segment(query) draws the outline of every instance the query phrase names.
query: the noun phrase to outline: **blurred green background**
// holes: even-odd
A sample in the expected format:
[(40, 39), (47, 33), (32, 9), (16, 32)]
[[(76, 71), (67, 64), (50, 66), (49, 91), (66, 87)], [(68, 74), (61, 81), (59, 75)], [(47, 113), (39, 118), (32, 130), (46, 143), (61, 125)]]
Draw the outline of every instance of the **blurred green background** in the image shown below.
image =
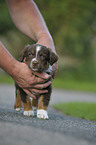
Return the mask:
[[(35, 0), (35, 1), (41, 12), (45, 20), (50, 32), (51, 33), (55, 43), (57, 54), (58, 52), (59, 58), (58, 64), (59, 66), (56, 78), (54, 81), (53, 86), (58, 88), (69, 89), (91, 91), (96, 91), (96, 1), (94, 0), (86, 0), (88, 1), (80, 0), (81, 1), (73, 0), (59, 0), (61, 1), (55, 0), (39, 0), (41, 1)], [(10, 52), (16, 59), (18, 59), (20, 52), (24, 47), (25, 45), (29, 43), (29, 44), (34, 43), (32, 40), (22, 34), (14, 25), (10, 17), (6, 1), (2, 0), (0, 0), (0, 39)], [(6, 82), (7, 78), (3, 75), (2, 75), (2, 71), (0, 71), (2, 76), (1, 82)], [(8, 82), (10, 82), (9, 78)]]

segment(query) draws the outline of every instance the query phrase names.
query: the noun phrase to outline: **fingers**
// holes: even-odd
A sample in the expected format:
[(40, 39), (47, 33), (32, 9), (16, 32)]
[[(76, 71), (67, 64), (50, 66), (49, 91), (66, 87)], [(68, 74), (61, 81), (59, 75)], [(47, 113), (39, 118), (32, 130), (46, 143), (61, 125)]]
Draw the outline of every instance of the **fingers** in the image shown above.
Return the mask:
[(32, 93), (30, 92), (33, 92), (37, 94), (37, 93), (40, 94), (48, 93), (48, 90), (41, 90), (49, 86), (52, 82), (50, 81), (44, 84), (36, 85), (35, 84), (32, 88), (32, 89), (27, 90), (29, 89), (23, 89), (29, 96), (36, 99), (36, 96)]
[(35, 89), (31, 89), (29, 90), (37, 94), (43, 94), (48, 93), (48, 90), (39, 90)]
[(29, 83), (32, 88), (33, 86), (39, 84), (43, 84), (47, 82), (49, 80), (45, 80), (35, 76), (32, 76), (35, 78), (32, 78), (32, 81), (30, 77), (30, 82)]
[(40, 90), (46, 88), (53, 83), (50, 81), (44, 84), (39, 84), (41, 85), (38, 84), (33, 86), (34, 89), (39, 89)]
[(23, 89), (25, 93), (26, 91), (26, 95), (27, 94), (31, 97), (35, 99), (36, 99), (36, 96), (29, 91), (30, 90), (24, 89)]
[(32, 71), (32, 73), (39, 77), (39, 78), (47, 80), (51, 78), (51, 75), (47, 75), (49, 74), (43, 72), (41, 73), (36, 72)]
[[(43, 94), (48, 93), (48, 90), (44, 90), (34, 89), (28, 89), (30, 90), (26, 89), (22, 89), (24, 90), (25, 93), (26, 91), (26, 95), (27, 94), (31, 97), (35, 99), (36, 99), (36, 97), (32, 92), (36, 93), (37, 94)], [(43, 89), (45, 86), (49, 86), (50, 83), (45, 83), (48, 84), (43, 87), (42, 85)], [(37, 86), (37, 88), (38, 88), (38, 87)]]
[(54, 79), (56, 75), (57, 71), (58, 70), (55, 70), (52, 75), (53, 80)]
[(53, 72), (52, 77), (54, 79), (58, 69), (58, 63), (56, 62), (57, 63), (53, 64), (52, 68)]

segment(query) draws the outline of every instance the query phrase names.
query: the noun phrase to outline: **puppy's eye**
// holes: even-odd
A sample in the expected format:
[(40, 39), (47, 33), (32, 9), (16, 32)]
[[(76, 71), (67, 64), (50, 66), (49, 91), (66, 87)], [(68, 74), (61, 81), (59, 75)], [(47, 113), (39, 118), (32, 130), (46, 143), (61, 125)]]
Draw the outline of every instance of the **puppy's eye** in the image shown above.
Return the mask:
[(31, 57), (35, 55), (31, 53), (27, 54)]
[(45, 56), (41, 55), (41, 57), (40, 55), (41, 59), (45, 59)]
[(32, 55), (34, 54), (30, 54), (30, 57), (34, 56)]

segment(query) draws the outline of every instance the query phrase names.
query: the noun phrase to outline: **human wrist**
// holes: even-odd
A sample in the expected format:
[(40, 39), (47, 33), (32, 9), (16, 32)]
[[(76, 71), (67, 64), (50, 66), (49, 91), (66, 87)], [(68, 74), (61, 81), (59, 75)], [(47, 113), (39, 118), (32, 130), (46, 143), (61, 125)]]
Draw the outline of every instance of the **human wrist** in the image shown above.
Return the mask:
[(11, 52), (8, 52), (8, 51), (2, 43), (1, 41), (0, 44), (0, 67), (5, 71), (11, 76), (12, 76), (14, 68), (15, 68), (17, 62), (15, 58), (9, 53)]
[(20, 62), (19, 63), (16, 59), (11, 65), (10, 68), (11, 70), (9, 74), (13, 79), (16, 77), (20, 70), (19, 64)]
[(39, 36), (37, 43), (38, 44), (44, 45), (45, 46), (49, 48), (55, 53), (56, 53), (55, 46), (54, 47), (54, 42), (51, 35), (48, 33), (43, 33), (40, 35)]

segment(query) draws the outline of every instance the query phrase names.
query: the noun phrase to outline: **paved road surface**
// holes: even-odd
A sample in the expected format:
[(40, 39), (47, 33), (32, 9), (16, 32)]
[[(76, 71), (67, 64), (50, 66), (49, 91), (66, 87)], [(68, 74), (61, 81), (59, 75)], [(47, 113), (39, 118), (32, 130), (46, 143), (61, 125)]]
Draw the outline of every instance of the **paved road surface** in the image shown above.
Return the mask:
[[(14, 100), (15, 91), (14, 86), (6, 85), (0, 85), (0, 145), (27, 145), (25, 144), (32, 145), (59, 145), (67, 145), (96, 145), (96, 122), (88, 121), (81, 119), (71, 117), (64, 115), (63, 115), (59, 112), (49, 107), (49, 115), (50, 119), (48, 120), (43, 120), (37, 119), (35, 116), (34, 118), (30, 117), (26, 117), (22, 115), (22, 111), (18, 113), (17, 113), (13, 110)], [(66, 102), (69, 101), (81, 101), (96, 102), (96, 94), (94, 93), (83, 93), (70, 91), (54, 90), (53, 89), (51, 104), (64, 101)]]

